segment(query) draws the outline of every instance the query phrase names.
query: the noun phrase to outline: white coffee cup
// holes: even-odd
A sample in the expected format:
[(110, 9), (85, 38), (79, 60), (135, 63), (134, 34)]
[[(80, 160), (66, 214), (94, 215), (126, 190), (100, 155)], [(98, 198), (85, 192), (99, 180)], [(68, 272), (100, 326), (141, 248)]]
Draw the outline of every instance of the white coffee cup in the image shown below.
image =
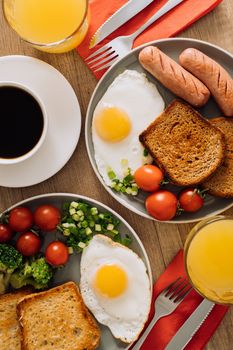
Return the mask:
[[(43, 119), (43, 128), (40, 136), (37, 142), (27, 153), (11, 158), (4, 158), (0, 156), (0, 165), (14, 164), (25, 161), (26, 160), (33, 156), (40, 148), (44, 142), (44, 141), (46, 137), (48, 126), (48, 118), (44, 104), (38, 94), (29, 87), (23, 84), (16, 82), (18, 83), (11, 81), (3, 81), (1, 82), (0, 83), (0, 94), (1, 92), (1, 88), (8, 87), (18, 88), (19, 89), (24, 91), (30, 95), (36, 101), (40, 108), (42, 113)], [(9, 142), (13, 142), (14, 141), (9, 138)], [(10, 129), (9, 131), (9, 135), (10, 135)], [(1, 121), (0, 124), (1, 126)]]

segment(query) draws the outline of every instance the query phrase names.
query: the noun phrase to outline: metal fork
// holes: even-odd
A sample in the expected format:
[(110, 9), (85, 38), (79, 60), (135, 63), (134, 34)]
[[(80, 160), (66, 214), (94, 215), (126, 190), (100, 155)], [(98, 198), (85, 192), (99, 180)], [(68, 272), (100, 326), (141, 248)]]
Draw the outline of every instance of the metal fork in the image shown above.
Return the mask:
[(109, 67), (115, 63), (118, 59), (126, 55), (132, 49), (133, 43), (137, 36), (140, 34), (148, 27), (162, 16), (168, 12), (179, 4), (185, 0), (169, 0), (164, 6), (143, 25), (136, 31), (132, 34), (127, 36), (121, 36), (114, 39), (107, 44), (102, 47), (86, 58), (87, 64), (96, 72)]
[(155, 301), (155, 313), (153, 318), (148, 326), (142, 335), (139, 339), (130, 350), (139, 350), (142, 345), (150, 332), (153, 328), (156, 322), (162, 317), (171, 314), (183, 300), (188, 293), (189, 293), (192, 288), (188, 282), (184, 278), (179, 277), (179, 278), (169, 285), (166, 289), (161, 292)]

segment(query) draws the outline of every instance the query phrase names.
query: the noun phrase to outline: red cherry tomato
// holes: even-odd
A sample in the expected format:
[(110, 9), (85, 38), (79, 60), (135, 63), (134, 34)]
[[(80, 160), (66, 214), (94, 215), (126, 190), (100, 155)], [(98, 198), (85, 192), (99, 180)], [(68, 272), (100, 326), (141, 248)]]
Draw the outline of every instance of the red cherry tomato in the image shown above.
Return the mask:
[(34, 221), (32, 212), (27, 208), (25, 207), (18, 207), (11, 210), (9, 216), (9, 225), (13, 231), (22, 232), (28, 230), (32, 227)]
[(139, 168), (138, 168), (134, 174), (134, 178), (136, 183), (137, 183), (138, 187), (145, 191), (152, 192), (157, 190), (160, 188), (160, 184), (164, 177), (164, 175), (162, 171), (156, 166), (152, 165), (145, 165)]
[(34, 213), (34, 217), (35, 223), (41, 230), (47, 231), (51, 231), (55, 230), (60, 220), (61, 216), (59, 209), (51, 205), (42, 205), (37, 208)]
[(6, 242), (10, 240), (11, 239), (13, 235), (13, 231), (10, 227), (9, 225), (5, 224), (0, 224), (0, 243)]
[(39, 237), (35, 234), (31, 232), (27, 232), (22, 234), (21, 234), (16, 243), (16, 247), (17, 249), (22, 255), (27, 256), (32, 256), (36, 254), (40, 251), (41, 243), (41, 241)]
[(147, 197), (146, 202), (146, 208), (149, 214), (153, 217), (158, 220), (164, 221), (165, 220), (171, 220), (176, 214), (177, 209), (178, 201), (175, 195), (172, 193), (168, 191), (164, 190), (161, 190), (154, 193)]
[(195, 212), (201, 209), (204, 204), (204, 199), (198, 193), (197, 189), (189, 188), (187, 188), (182, 191), (179, 196), (180, 207), (185, 211), (188, 212)]
[(46, 249), (45, 255), (46, 259), (47, 262), (52, 265), (55, 266), (65, 265), (66, 264), (68, 260), (69, 254), (67, 246), (63, 243), (59, 241), (53, 241), (55, 242), (51, 242)]

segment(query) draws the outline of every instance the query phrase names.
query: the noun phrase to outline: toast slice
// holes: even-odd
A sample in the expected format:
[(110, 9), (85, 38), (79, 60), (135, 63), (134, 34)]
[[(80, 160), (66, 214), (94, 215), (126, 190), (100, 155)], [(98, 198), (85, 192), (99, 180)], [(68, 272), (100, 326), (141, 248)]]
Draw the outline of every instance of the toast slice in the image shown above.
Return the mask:
[(62, 285), (44, 292), (38, 293), (32, 296), (25, 297), (17, 306), (17, 310), (22, 330), (22, 350), (91, 350), (96, 349), (99, 343), (100, 336), (100, 332), (94, 319), (89, 312), (84, 304), (78, 288), (74, 282), (69, 282)]
[(211, 124), (217, 127), (221, 130), (225, 137), (226, 145), (226, 155), (223, 163), (210, 178), (205, 181), (202, 185), (205, 189), (208, 189), (210, 194), (220, 197), (233, 198), (233, 118), (217, 117), (219, 118), (214, 118), (210, 120)]
[(213, 126), (188, 104), (178, 100), (174, 100), (156, 120), (144, 131), (140, 134), (139, 139), (152, 156), (154, 160), (165, 172), (173, 183), (180, 186), (190, 186), (199, 184), (213, 174), (223, 161), (224, 157), (225, 147), (224, 137), (220, 130)]
[(16, 309), (18, 302), (25, 296), (32, 292), (29, 290), (21, 290), (14, 293), (8, 293), (0, 296), (0, 350), (21, 350), (21, 340), (20, 327), (17, 316)]

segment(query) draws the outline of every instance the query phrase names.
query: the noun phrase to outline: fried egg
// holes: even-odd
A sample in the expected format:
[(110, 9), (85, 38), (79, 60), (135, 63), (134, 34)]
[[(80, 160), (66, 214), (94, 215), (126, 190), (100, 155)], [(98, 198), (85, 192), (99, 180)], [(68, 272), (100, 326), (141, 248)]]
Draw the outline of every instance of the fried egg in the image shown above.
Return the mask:
[(106, 184), (110, 186), (111, 182), (108, 176), (109, 169), (111, 169), (119, 180), (123, 179), (125, 175), (125, 168), (130, 168), (132, 173), (143, 164), (153, 162), (150, 157), (145, 158), (143, 155), (144, 149), (139, 140), (139, 135), (164, 109), (164, 102), (155, 85), (148, 81), (145, 74), (132, 70), (126, 70), (114, 80), (96, 106), (93, 117), (92, 130), (92, 136), (97, 167)]
[(96, 235), (82, 253), (81, 264), (81, 271), (80, 290), (85, 303), (100, 323), (109, 327), (114, 337), (118, 338), (125, 342), (130, 343), (138, 338), (147, 320), (150, 308), (151, 296), (150, 284), (145, 265), (138, 255), (128, 248), (118, 243), (114, 242), (109, 238), (103, 235)]

